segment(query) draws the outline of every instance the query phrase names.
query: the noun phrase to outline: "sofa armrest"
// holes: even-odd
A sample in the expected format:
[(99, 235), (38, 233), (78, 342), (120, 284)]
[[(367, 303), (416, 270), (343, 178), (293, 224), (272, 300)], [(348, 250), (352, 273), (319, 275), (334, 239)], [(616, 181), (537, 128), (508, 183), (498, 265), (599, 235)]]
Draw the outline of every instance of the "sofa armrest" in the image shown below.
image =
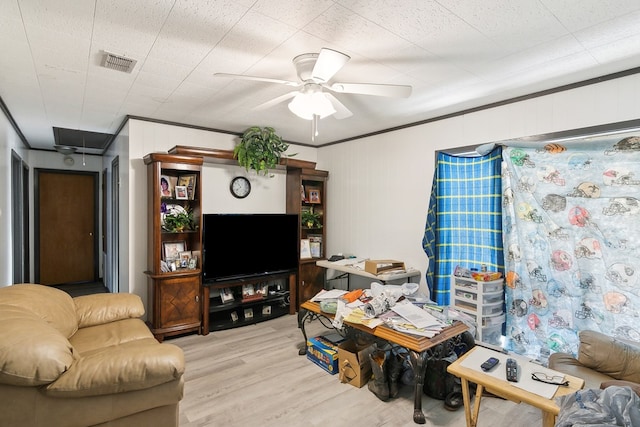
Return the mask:
[(584, 379), (585, 383), (584, 388), (586, 389), (593, 388), (597, 389), (602, 382), (611, 380), (612, 377), (598, 372), (590, 368), (585, 366), (572, 355), (568, 353), (554, 353), (550, 355), (548, 362), (548, 367), (554, 370), (573, 376)]
[(611, 337), (596, 331), (586, 330), (579, 333), (580, 343), (578, 356), (578, 360), (584, 365), (601, 373), (609, 376), (615, 379), (624, 380), (640, 383), (640, 346)]
[(175, 345), (164, 343), (158, 343), (155, 339), (149, 338), (109, 347), (91, 353), (76, 360), (70, 368), (55, 381), (47, 386), (45, 390), (47, 395), (59, 397), (78, 397), (102, 395), (147, 389), (168, 382), (180, 379), (184, 372), (185, 365), (183, 351)]
[(141, 318), (144, 314), (144, 306), (139, 296), (135, 294), (123, 293), (110, 294), (109, 293), (81, 296), (73, 298), (75, 304), (78, 321), (78, 327), (81, 328), (92, 326), (129, 318)]

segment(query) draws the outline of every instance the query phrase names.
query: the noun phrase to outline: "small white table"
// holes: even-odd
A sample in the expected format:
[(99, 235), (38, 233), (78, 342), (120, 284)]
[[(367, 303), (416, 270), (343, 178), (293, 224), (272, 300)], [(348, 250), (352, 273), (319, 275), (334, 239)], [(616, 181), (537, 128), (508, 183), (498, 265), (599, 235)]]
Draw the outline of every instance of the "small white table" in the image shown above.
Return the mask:
[[(521, 356), (504, 354), (480, 346), (476, 346), (447, 367), (447, 371), (461, 379), (462, 390), (466, 423), (467, 427), (477, 427), (483, 389), (505, 399), (518, 403), (523, 402), (542, 410), (542, 427), (553, 427), (560, 408), (555, 401), (557, 397), (573, 393), (583, 388), (585, 380), (570, 375), (559, 373), (569, 382), (569, 386), (556, 386), (540, 383), (540, 389), (546, 391), (546, 397), (527, 385), (527, 379), (531, 384), (535, 384), (529, 377), (533, 369), (548, 372), (552, 370), (537, 365), (533, 367)], [(506, 380), (505, 364), (508, 357), (518, 359), (519, 369), (519, 380), (520, 386)], [(488, 373), (481, 370), (479, 365), (489, 357), (494, 357), (500, 360), (500, 364)], [(476, 384), (475, 403), (472, 408), (469, 382)], [(487, 420), (486, 425), (491, 426), (491, 420)]]
[(326, 260), (316, 261), (316, 265), (325, 269), (325, 284), (326, 282), (326, 271), (330, 269), (346, 274), (347, 280), (347, 290), (350, 290), (349, 281), (349, 276), (354, 275), (371, 279), (371, 280), (380, 282), (384, 285), (390, 282), (394, 282), (405, 278), (404, 282), (416, 283), (420, 283), (420, 271), (415, 269), (409, 269), (405, 271), (395, 273), (391, 272), (377, 275), (369, 273), (362, 269), (354, 267), (353, 265), (346, 265), (340, 262), (333, 262)]

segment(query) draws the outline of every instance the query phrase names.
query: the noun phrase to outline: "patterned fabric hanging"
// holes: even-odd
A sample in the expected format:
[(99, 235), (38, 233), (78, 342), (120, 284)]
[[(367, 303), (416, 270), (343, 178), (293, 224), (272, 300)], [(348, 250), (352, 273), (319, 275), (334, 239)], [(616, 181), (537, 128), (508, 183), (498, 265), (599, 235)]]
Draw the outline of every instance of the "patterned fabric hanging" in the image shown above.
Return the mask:
[(608, 335), (640, 341), (638, 321), (640, 302), (640, 285), (638, 269), (640, 260), (640, 137), (619, 135), (586, 138), (564, 143), (547, 144), (543, 148), (507, 147), (503, 150), (503, 192), (504, 204), (503, 221), (506, 275), (507, 349), (545, 361), (551, 353), (561, 351), (577, 354), (578, 331), (587, 329), (600, 331)]
[(501, 146), (484, 156), (476, 157), (458, 157), (440, 152), (438, 156), (430, 204), (423, 239), (423, 248), (429, 259), (429, 269), (427, 276), (431, 299), (440, 305), (449, 305), (450, 278), (457, 266), (480, 269), (483, 264), (491, 271), (503, 271), (501, 200)]

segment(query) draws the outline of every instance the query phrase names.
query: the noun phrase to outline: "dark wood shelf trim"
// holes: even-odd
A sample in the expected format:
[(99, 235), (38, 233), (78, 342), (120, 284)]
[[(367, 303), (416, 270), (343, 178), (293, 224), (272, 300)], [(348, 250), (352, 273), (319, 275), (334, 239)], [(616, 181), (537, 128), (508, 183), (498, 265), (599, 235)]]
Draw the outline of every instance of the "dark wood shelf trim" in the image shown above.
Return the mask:
[[(176, 155), (199, 156), (203, 157), (206, 162), (228, 164), (237, 164), (237, 160), (233, 156), (233, 150), (225, 150), (209, 148), (185, 146), (178, 145), (170, 149), (169, 153)], [(280, 159), (280, 168), (288, 168), (306, 169), (315, 171), (316, 163), (308, 161), (300, 160), (289, 157)]]

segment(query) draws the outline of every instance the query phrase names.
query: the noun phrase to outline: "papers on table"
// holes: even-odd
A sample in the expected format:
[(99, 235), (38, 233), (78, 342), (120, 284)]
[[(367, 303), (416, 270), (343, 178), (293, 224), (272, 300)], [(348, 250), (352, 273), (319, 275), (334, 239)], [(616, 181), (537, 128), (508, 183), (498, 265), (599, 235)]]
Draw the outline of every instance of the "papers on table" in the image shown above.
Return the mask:
[(392, 310), (412, 324), (416, 328), (437, 328), (441, 329), (444, 325), (443, 323), (425, 310), (418, 307), (407, 300), (396, 303), (392, 308)]
[(365, 258), (346, 258), (344, 259), (332, 262), (333, 265), (348, 266), (352, 266), (355, 268), (359, 268), (363, 270), (364, 270), (364, 266)]
[(359, 300), (346, 304), (339, 298), (348, 291), (337, 289), (331, 290), (322, 290), (315, 295), (311, 300), (315, 302), (320, 302), (333, 299), (338, 301), (338, 306), (332, 323), (334, 327), (341, 328), (343, 321), (354, 324), (361, 324), (373, 329), (384, 323), (385, 325), (398, 331), (424, 337), (431, 338), (440, 332), (447, 325), (426, 311), (406, 300), (396, 303), (393, 308), (380, 316), (371, 318), (364, 316), (363, 303)]
[(347, 293), (347, 291), (339, 289), (334, 289), (330, 290), (322, 290), (315, 295), (311, 300), (311, 301), (318, 302), (322, 300), (334, 299), (338, 299), (339, 298), (343, 295)]

